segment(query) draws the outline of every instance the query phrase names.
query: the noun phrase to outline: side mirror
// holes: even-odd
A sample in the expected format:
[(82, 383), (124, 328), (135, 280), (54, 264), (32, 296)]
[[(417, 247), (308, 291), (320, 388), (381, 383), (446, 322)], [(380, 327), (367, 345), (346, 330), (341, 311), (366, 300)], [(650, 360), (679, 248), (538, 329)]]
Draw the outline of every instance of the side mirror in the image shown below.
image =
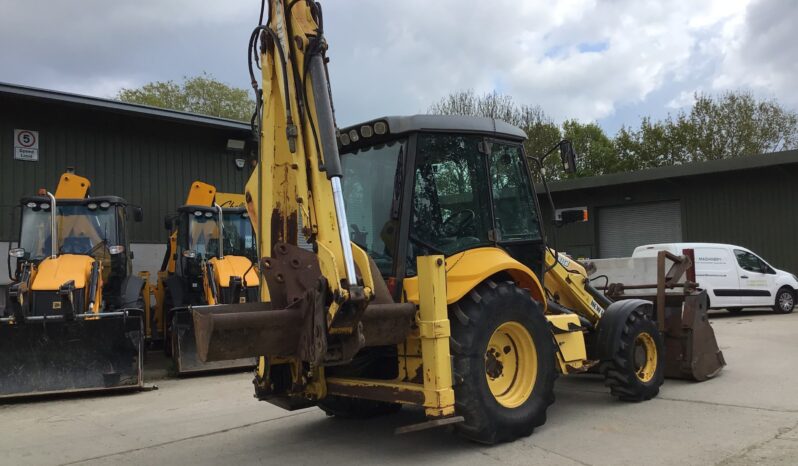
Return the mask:
[(164, 228), (168, 231), (172, 232), (174, 225), (174, 219), (172, 216), (168, 215), (164, 218)]
[(576, 155), (572, 144), (570, 140), (565, 139), (560, 142), (559, 146), (561, 161), (564, 171), (569, 174), (573, 174), (576, 173)]
[(10, 257), (13, 257), (19, 259), (24, 258), (26, 252), (24, 248), (13, 248), (8, 251)]
[(143, 211), (141, 207), (139, 206), (132, 206), (133, 212), (133, 218), (135, 222), (139, 223), (143, 221)]

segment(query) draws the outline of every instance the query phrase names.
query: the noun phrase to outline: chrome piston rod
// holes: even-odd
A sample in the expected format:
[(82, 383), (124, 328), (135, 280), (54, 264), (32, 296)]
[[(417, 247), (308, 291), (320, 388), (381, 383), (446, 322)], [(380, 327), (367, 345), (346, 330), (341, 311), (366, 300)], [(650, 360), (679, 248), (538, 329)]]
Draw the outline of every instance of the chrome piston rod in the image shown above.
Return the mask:
[(324, 167), (327, 177), (331, 181), (340, 241), (343, 251), (346, 273), (346, 277), (350, 286), (357, 284), (356, 272), (351, 247), (350, 237), (341, 184), (342, 173), (337, 143), (335, 124), (324, 61), (321, 54), (314, 54), (310, 60), (309, 69), (312, 85), (317, 118), (318, 134), (324, 158)]

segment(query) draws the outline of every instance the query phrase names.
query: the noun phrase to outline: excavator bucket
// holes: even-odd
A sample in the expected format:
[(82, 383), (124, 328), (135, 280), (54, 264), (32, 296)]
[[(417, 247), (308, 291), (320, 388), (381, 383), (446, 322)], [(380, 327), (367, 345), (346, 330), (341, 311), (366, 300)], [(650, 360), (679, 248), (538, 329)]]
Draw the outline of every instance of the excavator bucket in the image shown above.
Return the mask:
[(15, 323), (6, 319), (0, 323), (0, 398), (4, 398), (63, 393), (141, 388), (143, 384), (142, 372), (143, 356), (143, 323), (141, 317), (120, 311), (87, 318), (76, 316), (75, 320), (52, 319), (32, 319), (22, 323)]
[(719, 373), (726, 364), (723, 354), (719, 347), (713, 330), (708, 319), (706, 304), (706, 291), (684, 297), (683, 305), (666, 306), (665, 319), (665, 342), (666, 348), (665, 355), (666, 359), (665, 373), (666, 377), (703, 381), (713, 377)]
[(209, 371), (242, 368), (253, 368), (257, 362), (255, 357), (241, 357), (221, 358), (204, 362), (198, 353), (197, 342), (195, 336), (194, 321), (191, 311), (187, 308), (175, 309), (172, 327), (173, 337), (172, 346), (172, 353), (178, 374), (183, 375)]

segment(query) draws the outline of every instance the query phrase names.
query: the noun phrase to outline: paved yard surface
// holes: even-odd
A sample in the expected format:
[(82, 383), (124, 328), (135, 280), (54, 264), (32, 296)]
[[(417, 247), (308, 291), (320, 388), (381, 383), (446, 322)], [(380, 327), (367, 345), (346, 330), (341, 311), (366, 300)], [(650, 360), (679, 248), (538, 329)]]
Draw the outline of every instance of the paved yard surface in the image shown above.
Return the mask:
[(549, 411), (549, 421), (529, 438), (491, 448), (462, 441), (443, 429), (399, 436), (392, 435), (394, 427), (421, 421), (420, 412), (407, 409), (395, 416), (369, 421), (344, 421), (326, 417), (317, 408), (290, 413), (252, 398), (251, 375), (242, 373), (176, 380), (159, 380), (157, 391), (112, 396), (59, 399), (0, 405), (0, 464), (192, 464), (325, 464), (371, 465), (376, 464), (514, 464), (579, 465), (664, 464), (697, 465), (798, 464), (798, 338), (798, 315), (775, 315), (768, 312), (749, 311), (735, 317), (721, 312), (713, 315), (713, 324), (729, 365), (719, 378), (701, 384), (668, 380), (657, 399), (639, 405), (613, 401), (599, 379), (591, 377), (561, 378), (557, 383), (557, 401)]

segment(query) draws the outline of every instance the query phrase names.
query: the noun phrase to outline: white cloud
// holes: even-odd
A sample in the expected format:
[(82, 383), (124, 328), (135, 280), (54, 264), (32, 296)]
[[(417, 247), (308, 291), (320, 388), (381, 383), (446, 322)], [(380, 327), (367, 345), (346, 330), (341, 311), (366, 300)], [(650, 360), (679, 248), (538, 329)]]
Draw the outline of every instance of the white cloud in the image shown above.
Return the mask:
[[(798, 2), (732, 0), (688, 1), (581, 0), (556, 2), (496, 0), (492, 1), (420, 0), (393, 1), (338, 0), (323, 2), (331, 62), (331, 77), (338, 119), (344, 124), (385, 114), (417, 113), (452, 91), (471, 88), (480, 93), (497, 89), (526, 104), (539, 104), (556, 119), (608, 120), (620, 110), (633, 115), (653, 114), (688, 104), (694, 90), (711, 91), (751, 86), (798, 106), (798, 95), (791, 88), (798, 73), (798, 48), (792, 47), (790, 22), (798, 16)], [(247, 88), (246, 43), (258, 15), (259, 2), (194, 0), (119, 2), (92, 0), (38, 3), (34, 0), (0, 0), (0, 64), (0, 80), (111, 97), (119, 86), (137, 86), (150, 81), (176, 79), (206, 71), (231, 84)]]
[(677, 97), (669, 101), (666, 106), (671, 109), (680, 109), (694, 105), (695, 99), (695, 91), (681, 91)]
[[(432, 102), (455, 89), (473, 88), (478, 92), (491, 91), (500, 83), (501, 91), (514, 96), (520, 103), (539, 104), (556, 119), (571, 118), (594, 120), (610, 116), (619, 105), (640, 104), (653, 92), (675, 82), (689, 80), (694, 56), (716, 52), (705, 47), (706, 31), (721, 30), (726, 23), (740, 20), (746, 7), (743, 1), (680, 2), (636, 1), (597, 2), (593, 1), (544, 3), (507, 1), (477, 2), (468, 5), (455, 1), (407, 1), (389, 4), (369, 2), (348, 3), (346, 10), (361, 12), (363, 21), (337, 33), (328, 27), (329, 35), (341, 34), (346, 40), (332, 42), (336, 85), (343, 74), (357, 85), (335, 86), (336, 92), (343, 92), (347, 107), (374, 106), (374, 102), (385, 102), (384, 108), (408, 112), (423, 110)], [(367, 44), (372, 56), (341, 54), (340, 43), (353, 41)], [(357, 97), (355, 92), (363, 97), (360, 104), (351, 104)]]
[(725, 34), (729, 40), (724, 51), (721, 70), (712, 83), (713, 89), (719, 90), (743, 87), (748, 87), (765, 97), (774, 97), (792, 108), (798, 107), (798, 94), (795, 90), (795, 81), (798, 74), (798, 49), (795, 45), (795, 27), (798, 16), (798, 2), (771, 0), (757, 0), (747, 8), (745, 19), (727, 30)]

